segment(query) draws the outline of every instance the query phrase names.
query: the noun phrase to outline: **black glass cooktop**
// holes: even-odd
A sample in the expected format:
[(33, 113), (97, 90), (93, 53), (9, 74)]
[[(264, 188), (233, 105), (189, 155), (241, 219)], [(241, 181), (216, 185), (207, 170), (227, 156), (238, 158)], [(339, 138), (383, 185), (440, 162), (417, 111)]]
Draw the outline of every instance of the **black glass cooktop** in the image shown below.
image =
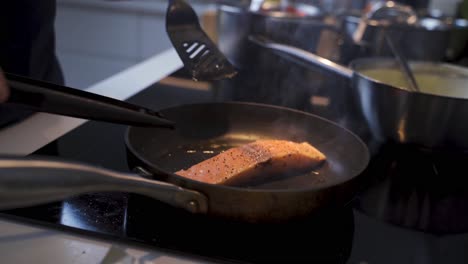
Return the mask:
[[(125, 193), (104, 193), (84, 195), (72, 199), (46, 205), (3, 212), (2, 217), (109, 240), (141, 245), (220, 262), (265, 263), (279, 262), (284, 263), (468, 263), (468, 168), (468, 156), (451, 153), (436, 153), (407, 146), (397, 146), (386, 144), (378, 148), (366, 173), (361, 176), (363, 180), (362, 191), (353, 203), (346, 207), (332, 209), (316, 216), (284, 224), (258, 225), (227, 222), (190, 214), (142, 197), (131, 196)], [(33, 154), (58, 156), (123, 171), (131, 171), (127, 166), (124, 139), (125, 126), (96, 122), (88, 122)], [(213, 101), (215, 92), (187, 89), (155, 84), (129, 100), (144, 106), (162, 108), (185, 103)]]

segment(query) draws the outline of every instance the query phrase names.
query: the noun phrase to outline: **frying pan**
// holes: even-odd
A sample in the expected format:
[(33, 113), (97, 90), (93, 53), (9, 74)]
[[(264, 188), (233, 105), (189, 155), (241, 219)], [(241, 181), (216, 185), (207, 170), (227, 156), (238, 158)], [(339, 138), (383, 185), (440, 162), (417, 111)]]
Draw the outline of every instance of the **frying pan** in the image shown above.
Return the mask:
[[(382, 82), (361, 73), (366, 70), (399, 68), (395, 59), (381, 58), (365, 58), (353, 60), (349, 68), (295, 47), (273, 42), (263, 37), (250, 36), (250, 41), (271, 50), (279, 55), (286, 56), (296, 62), (300, 61), (306, 66), (316, 66), (344, 77), (351, 81), (351, 96), (358, 104), (362, 114), (373, 137), (378, 141), (390, 141), (406, 144), (414, 144), (425, 148), (464, 151), (468, 150), (468, 126), (464, 125), (468, 108), (468, 99), (461, 97), (465, 95), (450, 96), (448, 92), (442, 95), (414, 92), (401, 87), (395, 86), (387, 82)], [(468, 80), (468, 69), (449, 64), (411, 61), (410, 65), (414, 73), (422, 73), (440, 77), (445, 79)], [(449, 89), (451, 87), (440, 87)], [(419, 87), (424, 91), (424, 87)]]
[[(365, 144), (351, 132), (325, 119), (303, 112), (285, 108), (259, 104), (230, 102), (232, 103), (213, 103), (186, 105), (160, 110), (163, 115), (177, 124), (175, 131), (161, 128), (128, 127), (125, 140), (128, 152), (128, 161), (132, 168), (138, 165), (138, 170), (145, 178), (137, 174), (123, 173), (87, 165), (32, 157), (22, 158), (12, 157), (0, 160), (0, 208), (16, 208), (54, 201), (89, 192), (120, 191), (147, 196), (194, 213), (202, 213), (211, 216), (249, 222), (279, 222), (311, 214), (320, 209), (343, 205), (350, 201), (356, 193), (358, 176), (366, 167), (369, 161), (369, 153)], [(172, 172), (188, 167), (225, 149), (254, 140), (265, 138), (286, 139), (300, 142), (305, 141), (316, 147), (326, 155), (327, 161), (313, 172), (286, 178), (280, 178), (253, 186), (238, 187), (206, 184), (178, 176)]]

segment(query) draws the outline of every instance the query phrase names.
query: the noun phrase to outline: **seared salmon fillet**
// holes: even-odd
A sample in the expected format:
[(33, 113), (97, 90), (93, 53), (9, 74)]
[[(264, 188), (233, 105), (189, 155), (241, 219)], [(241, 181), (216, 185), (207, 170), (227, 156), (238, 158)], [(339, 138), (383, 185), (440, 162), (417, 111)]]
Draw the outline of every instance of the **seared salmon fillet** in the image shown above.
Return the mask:
[(260, 140), (237, 147), (232, 148), (213, 157), (194, 165), (186, 170), (181, 170), (176, 172), (177, 175), (199, 181), (212, 184), (235, 185), (244, 184), (250, 182), (258, 182), (266, 179), (274, 175), (282, 175), (310, 170), (324, 162), (326, 158), (324, 154), (306, 142), (301, 143), (297, 143), (285, 140)]

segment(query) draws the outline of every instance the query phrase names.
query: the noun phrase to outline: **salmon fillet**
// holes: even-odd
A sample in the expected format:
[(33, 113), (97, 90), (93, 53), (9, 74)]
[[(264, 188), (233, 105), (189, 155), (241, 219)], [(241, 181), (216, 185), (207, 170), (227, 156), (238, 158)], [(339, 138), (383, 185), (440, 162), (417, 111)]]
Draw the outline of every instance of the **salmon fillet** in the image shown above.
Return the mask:
[(211, 184), (238, 185), (254, 182), (260, 182), (276, 175), (288, 175), (292, 173), (304, 172), (310, 170), (324, 162), (326, 158), (324, 154), (306, 142), (299, 143), (283, 140), (259, 140), (255, 142), (232, 148), (211, 158), (194, 165), (188, 169), (175, 172), (177, 175), (199, 181)]

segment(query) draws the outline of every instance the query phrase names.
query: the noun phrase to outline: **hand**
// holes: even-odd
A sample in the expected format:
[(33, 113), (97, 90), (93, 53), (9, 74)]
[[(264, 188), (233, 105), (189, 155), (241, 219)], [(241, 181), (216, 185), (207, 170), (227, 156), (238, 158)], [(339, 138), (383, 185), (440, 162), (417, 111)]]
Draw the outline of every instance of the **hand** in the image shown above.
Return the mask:
[(0, 103), (1, 103), (5, 102), (8, 98), (9, 94), (9, 89), (5, 78), (1, 70), (0, 71)]

